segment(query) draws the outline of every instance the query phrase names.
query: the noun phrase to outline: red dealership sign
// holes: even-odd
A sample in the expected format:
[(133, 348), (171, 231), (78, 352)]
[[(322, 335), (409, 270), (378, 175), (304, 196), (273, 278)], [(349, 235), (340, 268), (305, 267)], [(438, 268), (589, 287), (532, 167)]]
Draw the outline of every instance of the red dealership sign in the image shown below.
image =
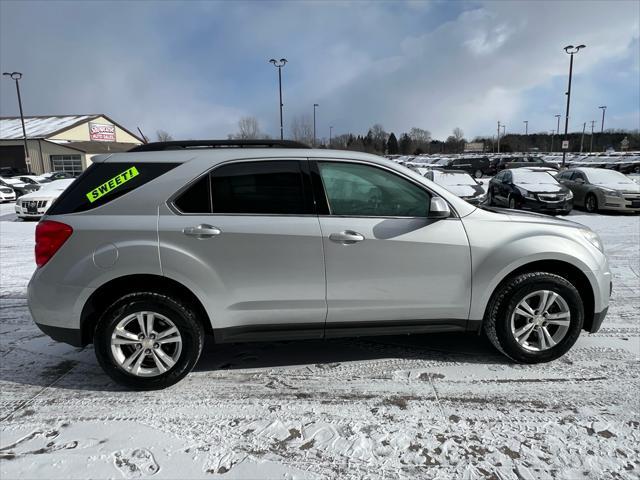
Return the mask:
[(114, 125), (104, 124), (89, 123), (89, 132), (91, 141), (116, 141), (116, 133)]

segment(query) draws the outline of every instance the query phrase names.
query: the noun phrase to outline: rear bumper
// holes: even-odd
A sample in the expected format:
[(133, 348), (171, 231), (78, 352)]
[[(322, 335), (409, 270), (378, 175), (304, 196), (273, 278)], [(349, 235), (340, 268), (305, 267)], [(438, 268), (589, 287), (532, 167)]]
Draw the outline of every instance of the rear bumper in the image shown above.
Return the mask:
[(83, 347), (82, 337), (80, 329), (75, 329), (51, 326), (49, 325), (40, 324), (36, 322), (36, 324), (40, 330), (52, 339), (56, 341), (65, 343), (77, 347)]

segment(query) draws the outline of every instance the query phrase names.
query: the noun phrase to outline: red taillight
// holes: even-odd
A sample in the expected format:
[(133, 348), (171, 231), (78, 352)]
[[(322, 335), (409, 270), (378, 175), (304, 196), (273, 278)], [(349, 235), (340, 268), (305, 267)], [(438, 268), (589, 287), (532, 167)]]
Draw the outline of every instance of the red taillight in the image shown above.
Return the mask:
[(36, 240), (35, 253), (36, 263), (39, 268), (46, 264), (73, 233), (73, 229), (68, 225), (59, 222), (46, 220), (41, 222), (36, 226), (35, 239)]

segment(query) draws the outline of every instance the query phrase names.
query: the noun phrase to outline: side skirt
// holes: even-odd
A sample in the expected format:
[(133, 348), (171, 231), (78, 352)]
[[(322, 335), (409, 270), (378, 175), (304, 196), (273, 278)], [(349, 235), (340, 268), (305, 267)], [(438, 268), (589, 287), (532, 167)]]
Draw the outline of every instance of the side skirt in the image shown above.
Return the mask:
[(451, 332), (468, 332), (479, 333), (482, 321), (471, 321), (464, 319), (444, 319), (440, 320), (379, 321), (366, 321), (329, 324), (321, 323), (252, 325), (217, 329), (213, 331), (216, 343), (280, 341), (371, 336), (400, 335)]

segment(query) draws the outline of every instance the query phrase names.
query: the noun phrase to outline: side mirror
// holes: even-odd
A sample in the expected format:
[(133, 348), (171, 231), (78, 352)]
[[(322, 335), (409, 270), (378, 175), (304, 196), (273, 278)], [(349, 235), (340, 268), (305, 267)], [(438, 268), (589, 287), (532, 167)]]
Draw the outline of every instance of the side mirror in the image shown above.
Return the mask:
[(446, 201), (439, 197), (432, 197), (430, 203), (429, 218), (436, 219), (442, 219), (447, 218), (451, 216), (451, 212), (449, 207)]
[(578, 178), (574, 181), (579, 184), (584, 184), (585, 182), (582, 178)]

